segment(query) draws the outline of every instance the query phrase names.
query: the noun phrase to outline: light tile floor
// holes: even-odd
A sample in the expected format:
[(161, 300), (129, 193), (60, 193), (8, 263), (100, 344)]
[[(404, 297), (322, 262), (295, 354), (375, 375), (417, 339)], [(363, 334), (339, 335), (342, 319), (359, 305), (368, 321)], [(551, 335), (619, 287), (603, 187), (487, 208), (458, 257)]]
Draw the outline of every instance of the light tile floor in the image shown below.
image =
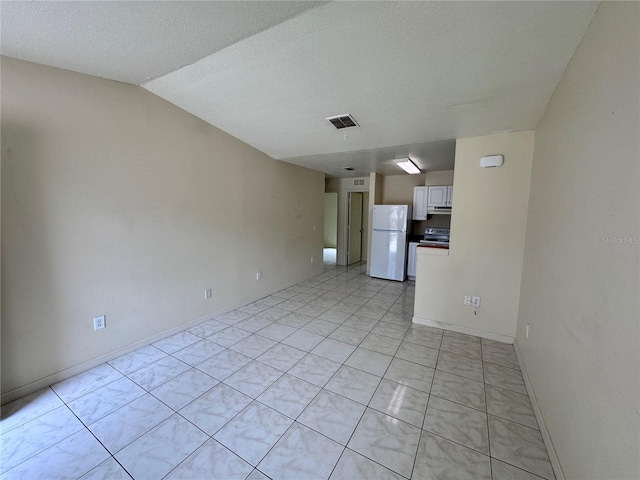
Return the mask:
[(1, 478), (158, 479), (162, 478), (281, 479), (517, 479), (554, 478), (551, 467), (512, 346), (438, 329), (412, 325), (414, 287), (411, 282), (401, 284), (367, 277), (363, 265), (354, 267), (326, 266), (323, 274), (116, 359), (2, 407), (0, 467)]

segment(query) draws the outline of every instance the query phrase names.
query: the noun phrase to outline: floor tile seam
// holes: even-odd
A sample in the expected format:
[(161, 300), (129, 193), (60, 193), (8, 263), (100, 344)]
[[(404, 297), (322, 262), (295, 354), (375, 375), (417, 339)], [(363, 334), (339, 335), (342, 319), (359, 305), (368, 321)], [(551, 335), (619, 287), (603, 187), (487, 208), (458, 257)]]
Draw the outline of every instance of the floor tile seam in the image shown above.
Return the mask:
[[(68, 435), (52, 444), (45, 447), (36, 451), (9, 469), (3, 471), (0, 465), (0, 474), (3, 475), (11, 471), (40, 454), (54, 447), (63, 441), (78, 433), (87, 428), (85, 425), (70, 408), (66, 404), (58, 407), (55, 409), (64, 407), (72, 413), (78, 420), (80, 424), (79, 428)], [(34, 420), (41, 417), (36, 417)]]
[[(59, 393), (55, 390), (54, 386), (59, 382), (52, 384), (48, 386), (58, 397), (65, 405), (81, 398), (88, 394), (92, 393), (99, 389), (112, 383), (124, 377), (129, 377), (121, 372), (114, 367), (108, 364), (108, 361), (98, 365), (93, 368), (103, 367), (101, 366), (107, 365), (115, 370), (120, 376), (116, 378), (98, 386), (93, 387), (81, 395), (70, 399), (65, 401)], [(81, 374), (93, 369), (90, 369), (80, 373)], [(165, 355), (164, 358), (169, 355)]]
[[(231, 450), (225, 445), (220, 442), (211, 436), (204, 432), (209, 438), (201, 444), (190, 453), (181, 461), (161, 478), (164, 479), (168, 477), (175, 470), (181, 465), (187, 461), (195, 452), (204, 446), (207, 442), (211, 441), (215, 441), (218, 445), (227, 450), (232, 454), (239, 459), (244, 462), (252, 468), (251, 472), (248, 474), (250, 475), (255, 467)], [(135, 480), (134, 476), (128, 472), (131, 477)]]
[[(151, 393), (151, 390), (154, 390), (159, 387), (181, 375), (192, 368), (196, 368), (196, 366), (192, 366), (174, 357), (170, 357), (187, 366), (187, 369), (177, 374), (155, 386), (150, 390), (133, 379), (126, 375), (127, 378), (135, 384), (144, 390), (148, 393)], [(207, 373), (197, 369), (200, 371), (205, 374)], [(170, 354), (166, 356), (171, 356)]]
[[(422, 432), (422, 425), (419, 426), (400, 418), (399, 417), (385, 411), (383, 411), (376, 407), (370, 405), (371, 401), (373, 401), (373, 396), (369, 403), (366, 407), (384, 415), (391, 417), (394, 419), (412, 426), (421, 430)], [(428, 396), (432, 394), (424, 393)], [(424, 417), (421, 423), (421, 425), (424, 421)], [(425, 408), (425, 416), (426, 414), (426, 406)], [(396, 381), (392, 383), (397, 383)], [(401, 383), (397, 385), (402, 385)], [(375, 397), (375, 391), (374, 394)], [(412, 387), (407, 387), (410, 388)], [(425, 392), (420, 392), (423, 393)]]
[[(316, 395), (310, 400), (298, 415), (294, 418), (287, 414), (282, 412), (271, 406), (264, 403), (265, 402), (258, 399), (262, 394), (253, 401), (255, 401), (285, 416), (295, 422), (315, 399), (318, 397), (324, 388), (310, 383), (302, 379), (298, 380), (304, 381), (309, 384), (320, 389)], [(294, 377), (297, 378), (299, 377)]]
[[(412, 360), (408, 360), (404, 358), (399, 357), (395, 355), (394, 354), (393, 359), (397, 359), (406, 362), (408, 362), (421, 367), (428, 368), (434, 371), (434, 376), (435, 374), (437, 364), (437, 360), (436, 362), (436, 366), (432, 367), (416, 362)], [(429, 392), (426, 393), (430, 393), (430, 390)], [(432, 381), (433, 383), (433, 378)]]
[(142, 397), (147, 394), (152, 394), (156, 399), (157, 397), (150, 392), (141, 387), (136, 384), (140, 389), (144, 392), (142, 393), (121, 406), (105, 414), (98, 418), (93, 420), (89, 423), (85, 423), (72, 409), (69, 405), (69, 408), (76, 416), (82, 423), (85, 428), (89, 428), (92, 425), (112, 414), (124, 407), (129, 405)]
[(489, 449), (490, 441), (488, 431), (487, 432), (487, 437), (488, 453), (482, 451), (468, 445), (463, 444), (458, 441), (452, 439), (445, 436), (441, 433), (437, 433), (433, 431), (428, 429), (422, 428), (421, 430), (429, 434), (434, 435), (448, 441), (480, 454), (488, 458), (492, 458), (490, 454), (490, 447)]
[(491, 383), (486, 380), (485, 380), (484, 384), (491, 387), (498, 388), (504, 390), (506, 390), (510, 392), (515, 393), (529, 397), (527, 393), (523, 393), (521, 392), (505, 386), (497, 385), (495, 383)]
[[(230, 388), (243, 395), (249, 397), (251, 401), (246, 405), (243, 408), (230, 418), (219, 428), (212, 434), (207, 433), (201, 428), (193, 422), (184, 416), (182, 412), (189, 404), (184, 407), (178, 411), (173, 412), (178, 415), (186, 421), (201, 431), (209, 437), (213, 439), (215, 435), (237, 417), (255, 401), (257, 400), (230, 386), (225, 384), (226, 387)], [(204, 395), (210, 391), (206, 392), (198, 398), (202, 397)], [(166, 419), (160, 422), (160, 423), (164, 422)], [(198, 399), (194, 399), (195, 402)], [(192, 403), (194, 402), (189, 402)], [(263, 402), (258, 402), (261, 403)], [(267, 407), (270, 408), (272, 407)]]
[[(363, 453), (364, 452), (359, 452), (350, 448), (350, 450), (364, 457), (373, 462), (378, 464), (404, 478), (411, 478), (413, 474), (413, 466), (412, 469), (411, 476), (407, 477), (401, 473), (389, 466), (384, 465)], [(377, 412), (379, 411), (371, 407), (367, 406), (347, 443), (346, 449), (359, 425), (367, 411), (368, 407)], [(418, 442), (416, 446), (416, 449), (413, 455), (413, 459), (414, 465), (416, 460), (419, 448), (420, 440), (422, 433), (421, 429), (420, 434), (418, 438)], [(405, 423), (414, 427), (415, 428), (420, 428), (413, 425), (398, 419), (398, 421)], [(383, 415), (390, 416), (384, 412)]]
[[(398, 348), (399, 350), (399, 345), (395, 350), (393, 354), (390, 354), (392, 355), (386, 353), (380, 352), (369, 347), (363, 346), (362, 347), (363, 340), (360, 345), (359, 345), (355, 348), (362, 348), (366, 350), (384, 355), (391, 356), (393, 361), (393, 358), (395, 358), (395, 353), (396, 355)], [(366, 341), (366, 336), (365, 339)], [(386, 337), (389, 338), (391, 337)]]
[(501, 390), (505, 390), (512, 393), (516, 394), (519, 396), (526, 397), (530, 404), (531, 404), (531, 402), (528, 394), (515, 391), (509, 388), (497, 385), (492, 384), (485, 381), (484, 384), (485, 384), (485, 388), (486, 390), (486, 386), (496, 389)]
[(483, 390), (486, 390), (486, 382), (481, 381), (469, 378), (464, 376), (457, 373), (452, 373), (441, 369), (435, 368), (436, 373), (440, 372), (457, 377), (466, 381), (469, 382), (479, 383), (479, 384), (483, 385)]
[[(125, 355), (121, 356), (106, 362), (104, 362), (113, 368), (123, 375), (127, 375), (147, 366), (152, 364), (161, 359), (169, 355), (151, 344), (145, 346), (128, 353), (134, 353), (142, 348), (151, 347), (163, 354), (163, 356), (149, 363), (143, 365), (130, 372), (126, 373), (122, 371), (115, 366), (110, 363)], [(127, 355), (129, 354), (124, 354)]]
[[(487, 412), (487, 415), (505, 421), (524, 427), (525, 427), (536, 432), (541, 433), (540, 429), (535, 427), (521, 423), (512, 419), (506, 418), (503, 416), (493, 413), (491, 413)], [(546, 444), (545, 446), (545, 452), (546, 450)], [(537, 420), (536, 423), (537, 425)]]
[[(524, 472), (528, 473), (533, 476), (542, 480), (554, 480), (555, 478), (550, 479), (546, 477), (543, 477), (520, 466), (515, 465), (506, 460), (502, 459), (498, 457), (493, 456), (491, 457), (492, 461), (494, 459), (501, 462), (509, 465), (512, 467)], [(492, 472), (493, 470), (493, 464), (492, 466)]]
[[(121, 376), (122, 377), (117, 378), (97, 387), (93, 388), (85, 393), (79, 396), (66, 401), (58, 394), (53, 387), (55, 384), (46, 387), (51, 389), (54, 393), (63, 403), (66, 406), (71, 410), (69, 404), (82, 398), (90, 394), (94, 393), (101, 388), (105, 387), (123, 378), (128, 378), (127, 374), (124, 374), (116, 369)], [(108, 364), (106, 361), (105, 363), (98, 365), (98, 367)], [(110, 365), (114, 370), (115, 368)], [(45, 413), (49, 413), (51, 410)], [(41, 416), (35, 418), (39, 418)], [(132, 381), (131, 379), (128, 380)]]
[(440, 347), (441, 352), (462, 357), (476, 361), (481, 361), (482, 359), (478, 357), (474, 357), (467, 355), (459, 353), (444, 349)]
[[(431, 400), (433, 395), (432, 394), (433, 383), (435, 379), (436, 368), (433, 368), (434, 371), (429, 389), (429, 392), (427, 392), (429, 396), (427, 400), (427, 404), (425, 408), (425, 413), (422, 424), (421, 429), (421, 433), (419, 438), (415, 456), (414, 457), (414, 461), (412, 466), (410, 478), (412, 479), (415, 468), (415, 464), (417, 460), (419, 448), (420, 446), (420, 442), (422, 438), (422, 432), (424, 429), (424, 422), (425, 422)], [(436, 366), (437, 368), (437, 359), (436, 361)]]
[(521, 370), (501, 364), (485, 360), (483, 359), (483, 367), (485, 363), (502, 367), (517, 371), (521, 373), (522, 374)]
[[(491, 440), (489, 420), (489, 412), (488, 414), (489, 406), (487, 396), (487, 391), (484, 372), (484, 364), (483, 345), (480, 340), (480, 353), (482, 365), (482, 377), (483, 389), (485, 401), (485, 407), (487, 411), (486, 418), (487, 437), (488, 443), (488, 453), (491, 458)], [(493, 478), (493, 467), (490, 462), (491, 474)]]
[(278, 438), (269, 449), (265, 455), (264, 454), (254, 467), (254, 468), (258, 469), (258, 467), (262, 462), (271, 452), (280, 441), (296, 424), (304, 428), (306, 428), (341, 446), (344, 450), (345, 446), (318, 431), (303, 424), (294, 420), (293, 420), (291, 424)]
[(487, 411), (479, 409), (479, 408), (467, 405), (451, 399), (442, 396), (437, 394), (435, 394), (431, 391), (429, 395), (449, 402), (454, 403), (457, 405), (468, 408), (480, 413), (487, 415), (488, 413)]
[[(71, 408), (65, 402), (65, 405), (71, 412), (79, 421), (83, 428), (72, 434), (73, 436), (83, 430), (86, 430), (104, 449), (107, 454), (111, 457), (128, 473), (129, 473), (120, 463), (111, 452), (104, 444), (94, 433), (89, 427), (89, 425), (92, 425), (103, 418), (128, 405), (139, 398), (141, 398), (144, 394), (131, 401), (115, 410), (95, 421), (90, 424), (85, 424)], [(80, 477), (84, 475), (99, 465), (96, 465), (82, 474)], [(48, 448), (50, 448), (56, 445), (61, 442), (57, 442), (57, 443)], [(71, 436), (66, 437), (65, 440)], [(60, 398), (63, 402), (65, 401)], [(147, 391), (143, 389), (145, 392)]]
[[(17, 428), (21, 427), (26, 424), (43, 416), (50, 413), (58, 408), (66, 405), (68, 407), (65, 403), (53, 390), (51, 386), (47, 386), (42, 389), (47, 389), (51, 390), (62, 403), (59, 404), (49, 410), (45, 411), (34, 417), (22, 422), (15, 425), (7, 430), (0, 431), (0, 441), (3, 436), (16, 429)], [(25, 398), (24, 396), (20, 398)]]

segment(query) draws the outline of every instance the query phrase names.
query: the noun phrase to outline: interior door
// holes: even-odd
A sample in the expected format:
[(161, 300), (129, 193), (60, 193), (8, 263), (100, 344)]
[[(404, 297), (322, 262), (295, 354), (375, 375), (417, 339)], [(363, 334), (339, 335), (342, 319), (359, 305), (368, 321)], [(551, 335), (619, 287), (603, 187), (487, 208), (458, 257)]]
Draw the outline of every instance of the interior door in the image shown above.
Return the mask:
[(349, 194), (348, 235), (348, 265), (361, 261), (362, 229), (363, 193), (351, 192)]

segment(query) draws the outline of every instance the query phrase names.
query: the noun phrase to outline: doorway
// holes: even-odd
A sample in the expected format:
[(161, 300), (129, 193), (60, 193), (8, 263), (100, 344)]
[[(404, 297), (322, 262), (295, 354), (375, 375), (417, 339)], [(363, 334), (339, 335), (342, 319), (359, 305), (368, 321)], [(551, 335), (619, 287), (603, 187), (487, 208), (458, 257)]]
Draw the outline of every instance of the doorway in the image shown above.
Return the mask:
[(348, 241), (347, 248), (347, 265), (351, 265), (362, 261), (366, 261), (367, 257), (368, 231), (368, 192), (349, 192), (348, 203), (348, 216), (347, 223), (348, 233), (347, 237)]

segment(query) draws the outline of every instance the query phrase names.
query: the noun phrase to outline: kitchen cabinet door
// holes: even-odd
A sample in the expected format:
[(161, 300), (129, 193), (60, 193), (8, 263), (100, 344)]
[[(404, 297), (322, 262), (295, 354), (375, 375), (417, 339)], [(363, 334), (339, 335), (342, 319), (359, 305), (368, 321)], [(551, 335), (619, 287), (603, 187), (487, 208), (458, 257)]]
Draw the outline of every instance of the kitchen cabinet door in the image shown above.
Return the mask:
[(428, 207), (431, 208), (436, 207), (445, 208), (449, 206), (448, 201), (448, 190), (449, 186), (443, 185), (445, 186), (430, 186), (428, 192)]
[(427, 220), (427, 215), (428, 193), (429, 187), (423, 186), (414, 187), (413, 207), (413, 211), (412, 220)]

